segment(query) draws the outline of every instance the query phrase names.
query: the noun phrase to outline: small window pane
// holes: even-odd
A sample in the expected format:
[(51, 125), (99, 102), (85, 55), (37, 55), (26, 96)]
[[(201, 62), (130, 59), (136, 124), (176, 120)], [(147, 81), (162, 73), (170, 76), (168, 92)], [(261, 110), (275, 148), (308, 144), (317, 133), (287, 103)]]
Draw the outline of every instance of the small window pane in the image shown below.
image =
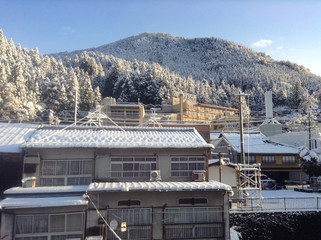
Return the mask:
[(133, 164), (124, 163), (123, 166), (123, 170), (126, 171), (133, 170)]
[(79, 185), (79, 177), (68, 177), (67, 184), (68, 185)]
[(86, 185), (91, 183), (91, 177), (79, 177), (79, 184), (82, 185)]
[(16, 233), (19, 234), (28, 233), (32, 233), (32, 221), (33, 217), (31, 216), (17, 216), (16, 219)]
[(57, 161), (56, 166), (56, 175), (66, 175), (67, 173), (67, 162), (65, 161)]
[(121, 171), (122, 169), (122, 164), (112, 164), (111, 166), (111, 170), (114, 171)]
[(151, 166), (151, 170), (156, 170), (156, 163), (152, 163)]
[(69, 174), (74, 175), (79, 175), (80, 173), (80, 161), (70, 161), (69, 168)]
[(35, 215), (34, 218), (34, 231), (32, 232), (37, 233), (48, 232), (48, 215)]
[(177, 163), (172, 163), (171, 165), (171, 169), (174, 170), (179, 170), (179, 164)]
[(82, 214), (68, 214), (67, 217), (67, 231), (81, 231), (82, 229)]
[(83, 174), (91, 174), (92, 172), (92, 161), (84, 161), (83, 164)]
[(188, 164), (186, 163), (181, 163), (180, 166), (180, 170), (188, 170)]
[(53, 186), (53, 179), (51, 178), (42, 178), (41, 181), (41, 186)]
[(42, 171), (42, 175), (51, 175), (49, 176), (55, 175), (55, 162), (53, 161), (44, 161), (43, 164)]
[(65, 232), (65, 215), (51, 215), (50, 218), (50, 231), (53, 232)]
[(63, 186), (64, 184), (64, 178), (53, 178), (52, 181), (52, 185), (55, 186)]

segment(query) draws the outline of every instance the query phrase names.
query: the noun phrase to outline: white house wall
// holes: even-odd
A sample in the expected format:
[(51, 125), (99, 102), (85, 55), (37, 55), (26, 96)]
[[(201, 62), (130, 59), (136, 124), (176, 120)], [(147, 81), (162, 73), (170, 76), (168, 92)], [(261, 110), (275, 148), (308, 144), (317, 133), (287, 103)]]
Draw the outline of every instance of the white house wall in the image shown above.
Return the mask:
[(221, 180), (220, 177), (220, 167), (216, 165), (214, 165), (209, 167), (209, 180), (212, 180), (224, 183), (233, 187), (236, 187), (236, 174), (235, 169), (227, 166), (221, 166)]

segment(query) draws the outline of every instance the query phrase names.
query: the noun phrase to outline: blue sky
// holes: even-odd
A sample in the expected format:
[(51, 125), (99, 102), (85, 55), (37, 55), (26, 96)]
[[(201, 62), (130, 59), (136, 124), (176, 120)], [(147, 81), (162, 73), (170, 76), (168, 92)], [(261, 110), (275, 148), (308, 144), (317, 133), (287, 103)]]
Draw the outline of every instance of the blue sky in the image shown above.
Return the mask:
[(8, 39), (12, 38), (16, 44), (20, 43), (22, 47), (30, 49), (37, 47), (41, 54), (60, 52), (95, 47), (145, 32), (164, 32), (188, 38), (203, 37), (218, 37), (244, 45), (258, 51), (267, 53), (276, 60), (287, 60), (303, 65), (308, 68), (314, 73), (321, 75), (321, 0), (197, 0), (69, 0), (0, 0), (0, 27)]

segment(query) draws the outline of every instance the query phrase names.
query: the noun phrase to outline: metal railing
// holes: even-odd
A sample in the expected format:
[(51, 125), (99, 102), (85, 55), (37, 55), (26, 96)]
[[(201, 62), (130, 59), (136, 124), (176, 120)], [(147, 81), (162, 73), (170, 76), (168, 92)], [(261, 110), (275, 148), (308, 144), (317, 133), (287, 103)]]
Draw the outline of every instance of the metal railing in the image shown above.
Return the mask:
[(269, 198), (263, 198), (262, 207), (260, 207), (260, 199), (256, 198), (243, 199), (239, 199), (240, 204), (237, 208), (237, 199), (233, 199), (230, 210), (231, 212), (244, 211), (307, 211), (314, 210), (321, 211), (321, 196), (319, 197), (291, 197)]

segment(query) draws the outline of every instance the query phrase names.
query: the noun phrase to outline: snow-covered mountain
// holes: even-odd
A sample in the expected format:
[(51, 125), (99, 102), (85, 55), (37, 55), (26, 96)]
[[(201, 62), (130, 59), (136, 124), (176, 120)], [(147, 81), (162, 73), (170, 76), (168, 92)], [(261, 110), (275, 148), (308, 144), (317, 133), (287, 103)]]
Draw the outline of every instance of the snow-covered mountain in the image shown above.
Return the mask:
[[(287, 61), (275, 61), (269, 56), (260, 52), (256, 52), (251, 49), (236, 43), (217, 38), (199, 38), (189, 39), (164, 33), (144, 33), (95, 48), (89, 49), (86, 51), (96, 51), (105, 54), (132, 61), (136, 59), (150, 64), (155, 62), (179, 74), (184, 77), (192, 76), (194, 80), (208, 80), (213, 79), (216, 84), (220, 84), (223, 80), (227, 84), (232, 84), (244, 90), (253, 88), (258, 82), (262, 87), (271, 88), (272, 83), (278, 88), (285, 86), (287, 88), (299, 79), (303, 85), (311, 91), (319, 90), (321, 77), (316, 76), (304, 67)], [(76, 51), (77, 55), (83, 51)]]
[(13, 40), (7, 40), (0, 28), (0, 118), (36, 119), (46, 111), (56, 114), (74, 109), (76, 104), (79, 110), (87, 111), (95, 107), (102, 97), (115, 97), (117, 101), (134, 102), (140, 101), (145, 104), (158, 104), (168, 101), (171, 97), (183, 92), (187, 96), (196, 97), (198, 102), (230, 107), (239, 107), (237, 93), (246, 92), (250, 94), (250, 108), (255, 111), (264, 108), (264, 91), (273, 90), (274, 106), (284, 106), (305, 112), (321, 100), (321, 90), (321, 78), (311, 73), (302, 66), (283, 61), (279, 62), (262, 53), (258, 53), (248, 48), (225, 40), (214, 38), (203, 38), (189, 39), (161, 33), (145, 33), (92, 49), (53, 54), (49, 56), (41, 56), (37, 49), (29, 50), (14, 44)]

